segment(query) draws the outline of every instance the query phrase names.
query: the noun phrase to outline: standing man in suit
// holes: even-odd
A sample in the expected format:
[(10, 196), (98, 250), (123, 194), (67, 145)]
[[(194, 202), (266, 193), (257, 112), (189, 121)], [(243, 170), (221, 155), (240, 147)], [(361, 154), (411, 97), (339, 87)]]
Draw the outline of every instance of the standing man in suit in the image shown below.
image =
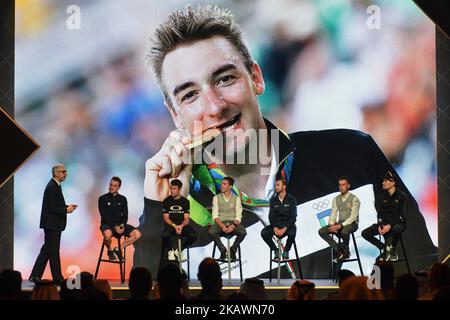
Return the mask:
[(67, 220), (67, 214), (72, 213), (79, 206), (74, 204), (66, 205), (60, 183), (64, 181), (68, 174), (64, 164), (55, 164), (52, 168), (52, 177), (45, 188), (41, 213), (40, 228), (44, 229), (45, 238), (44, 243), (37, 258), (29, 279), (32, 283), (40, 281), (48, 261), (50, 261), (50, 265), (53, 281), (60, 282), (64, 279), (61, 271), (60, 252), (59, 254), (61, 234), (65, 229)]

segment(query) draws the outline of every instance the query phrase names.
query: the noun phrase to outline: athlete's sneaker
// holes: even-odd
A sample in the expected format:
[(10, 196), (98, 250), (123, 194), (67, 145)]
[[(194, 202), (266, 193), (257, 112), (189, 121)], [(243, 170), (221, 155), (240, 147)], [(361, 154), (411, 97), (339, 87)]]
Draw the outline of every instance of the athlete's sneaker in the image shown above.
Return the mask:
[(274, 254), (274, 255), (273, 259), (278, 261), (280, 258), (280, 254), (281, 256), (279, 249), (275, 249), (277, 250), (273, 250)]
[(227, 260), (227, 252), (226, 248), (222, 248), (224, 249), (219, 249), (220, 253), (220, 255), (219, 259), (222, 260)]
[(341, 250), (338, 257), (338, 260), (341, 262), (349, 258), (350, 256), (350, 252), (346, 250)]
[(182, 250), (180, 254), (178, 249), (176, 249), (175, 251), (174, 249), (174, 254), (180, 262), (181, 259), (181, 261), (185, 260), (185, 257), (183, 252)]
[(376, 261), (386, 261), (386, 259), (387, 259), (389, 255), (386, 249), (384, 248), (382, 249), (381, 250), (380, 254), (376, 259)]
[(230, 248), (230, 260), (234, 260), (238, 259), (236, 257), (236, 250), (235, 250), (232, 248)]
[(113, 250), (108, 250), (108, 254), (107, 252), (109, 260), (110, 261), (115, 261), (117, 260)]
[(394, 262), (399, 260), (397, 259), (399, 259), (394, 247), (393, 246), (389, 246), (387, 247), (388, 249), (388, 253), (389, 253), (387, 258), (386, 261), (389, 261)]
[(168, 251), (168, 260), (172, 261), (176, 260), (175, 255), (175, 251), (171, 249), (171, 250)]
[(113, 251), (116, 255), (118, 257), (119, 261), (123, 261), (123, 256), (121, 250), (117, 249), (119, 248), (117, 247), (113, 249)]

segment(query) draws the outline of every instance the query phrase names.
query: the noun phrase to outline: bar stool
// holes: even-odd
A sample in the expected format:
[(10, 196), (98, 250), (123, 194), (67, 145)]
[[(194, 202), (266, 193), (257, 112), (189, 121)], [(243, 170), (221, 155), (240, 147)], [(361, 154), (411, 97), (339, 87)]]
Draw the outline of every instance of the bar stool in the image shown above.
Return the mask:
[[(187, 252), (187, 259), (180, 259), (180, 257), (177, 258), (177, 260), (170, 260), (167, 258), (168, 252), (168, 248), (164, 246), (164, 242), (162, 242), (161, 249), (160, 261), (158, 270), (158, 274), (161, 268), (163, 263), (165, 262), (174, 263), (178, 263), (181, 274), (183, 271), (182, 263), (187, 263), (187, 273), (188, 281), (190, 281), (190, 256), (189, 245), (185, 248)], [(177, 240), (178, 252), (182, 252), (181, 237), (177, 235)]]
[(270, 247), (270, 251), (269, 278), (269, 282), (272, 282), (272, 262), (276, 262), (278, 264), (277, 271), (277, 283), (280, 283), (281, 271), (281, 263), (290, 263), (294, 261), (296, 261), (299, 272), (300, 277), (303, 281), (303, 275), (299, 259), (298, 251), (296, 243), (296, 241), (293, 242), (293, 245), (296, 258), (294, 259), (290, 259), (282, 260), (282, 256), (281, 256), (283, 249), (282, 242), (281, 244), (281, 239), (287, 235), (288, 234), (284, 234), (281, 238), (276, 236), (274, 236), (276, 239), (279, 254), (278, 259), (273, 258), (272, 255), (273, 251)]
[[(334, 282), (338, 282), (337, 275), (339, 271), (342, 267), (343, 263), (357, 261), (358, 263), (359, 268), (361, 276), (365, 276), (364, 275), (361, 262), (359, 253), (356, 241), (354, 234), (354, 232), (351, 232), (351, 236), (354, 248), (356, 254), (356, 258), (351, 258), (353, 259), (348, 258), (341, 261), (338, 260), (338, 257), (334, 257), (334, 251), (335, 250), (331, 249), (331, 258), (332, 278)], [(338, 243), (339, 245), (342, 241), (341, 237), (338, 237)], [(336, 269), (334, 266), (336, 263)], [(336, 235), (331, 235), (334, 236)]]
[(231, 262), (236, 262), (236, 260), (239, 264), (240, 277), (241, 283), (243, 280), (242, 268), (241, 253), (241, 248), (239, 244), (238, 249), (238, 255), (236, 259), (232, 260), (230, 256), (230, 250), (231, 246), (230, 241), (234, 236), (233, 234), (227, 234), (222, 232), (219, 237), (223, 237), (227, 239), (227, 257), (226, 259), (214, 258), (217, 245), (214, 243), (212, 255), (212, 258), (219, 263), (219, 262), (228, 264), (228, 277), (230, 281), (231, 279)]
[[(124, 248), (123, 253), (123, 258), (121, 261), (120, 259), (116, 261), (111, 261), (108, 259), (102, 259), (103, 255), (104, 249), (106, 245), (103, 241), (100, 252), (100, 254), (98, 260), (94, 277), (94, 279), (97, 279), (98, 274), (101, 262), (111, 263), (115, 264), (119, 264), (120, 274), (121, 283), (125, 282), (126, 255), (126, 247)], [(114, 236), (112, 237), (117, 239), (117, 245), (118, 249), (122, 252), (121, 243), (121, 239), (123, 235), (112, 235)], [(124, 237), (125, 240), (128, 237)]]
[[(405, 262), (408, 271), (411, 275), (411, 271), (409, 261), (405, 248), (402, 236), (400, 234), (399, 241), (401, 245), (403, 256), (404, 257), (395, 261), (391, 261), (389, 262), (394, 263)], [(381, 235), (379, 235), (379, 238), (381, 242)], [(380, 249), (380, 253), (381, 255), (381, 251)]]

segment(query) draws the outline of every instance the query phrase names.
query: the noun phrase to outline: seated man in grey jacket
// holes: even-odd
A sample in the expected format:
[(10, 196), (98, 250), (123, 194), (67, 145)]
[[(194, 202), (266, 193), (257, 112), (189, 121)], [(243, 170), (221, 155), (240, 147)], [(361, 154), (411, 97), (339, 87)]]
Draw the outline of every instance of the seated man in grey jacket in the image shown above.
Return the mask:
[(227, 250), (219, 238), (222, 233), (236, 235), (236, 239), (230, 249), (230, 260), (236, 260), (236, 252), (239, 245), (242, 242), (246, 235), (246, 229), (241, 225), (242, 211), (243, 210), (240, 198), (235, 195), (232, 191), (234, 183), (234, 179), (230, 177), (224, 177), (221, 184), (221, 192), (214, 197), (212, 203), (212, 217), (215, 223), (207, 231), (219, 249), (221, 253), (220, 259), (226, 259)]
[[(350, 256), (349, 245), (350, 234), (358, 229), (358, 221), (360, 202), (357, 196), (349, 192), (350, 185), (348, 177), (340, 177), (338, 182), (340, 194), (333, 199), (332, 210), (329, 220), (328, 225), (323, 227), (319, 230), (319, 234), (331, 247), (336, 253), (336, 255), (340, 261), (346, 259)], [(330, 234), (334, 234), (343, 240), (339, 246)]]

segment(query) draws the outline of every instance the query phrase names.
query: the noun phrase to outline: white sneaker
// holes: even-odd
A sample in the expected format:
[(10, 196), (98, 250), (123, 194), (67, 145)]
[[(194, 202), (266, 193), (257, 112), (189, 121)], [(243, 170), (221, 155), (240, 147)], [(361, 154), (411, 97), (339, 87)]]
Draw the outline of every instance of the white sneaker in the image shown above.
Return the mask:
[(172, 261), (175, 260), (176, 260), (175, 255), (175, 251), (173, 250), (169, 250), (168, 253), (168, 260)]
[(177, 250), (174, 250), (174, 253), (177, 258), (182, 261), (186, 259), (185, 258), (183, 251), (182, 250), (180, 255), (178, 248)]

